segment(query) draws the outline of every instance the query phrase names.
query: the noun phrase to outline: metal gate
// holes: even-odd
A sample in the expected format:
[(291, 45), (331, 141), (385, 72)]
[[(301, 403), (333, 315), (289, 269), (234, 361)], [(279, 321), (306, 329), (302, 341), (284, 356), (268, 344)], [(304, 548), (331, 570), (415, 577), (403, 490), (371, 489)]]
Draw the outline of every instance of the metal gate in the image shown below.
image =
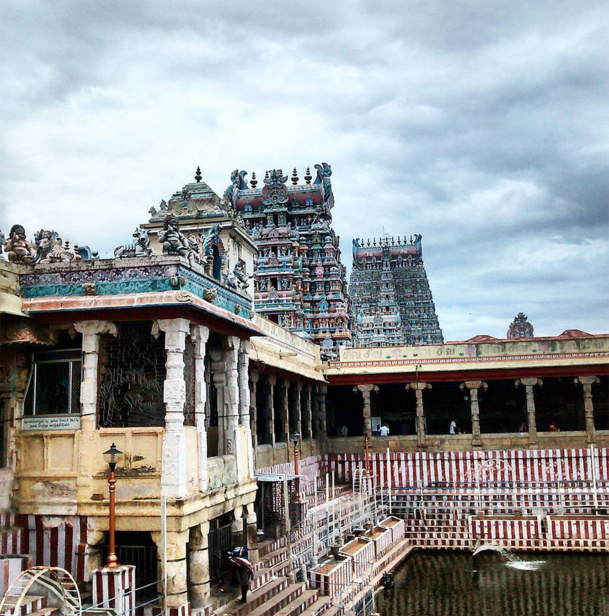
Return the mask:
[(232, 548), (232, 525), (229, 524), (210, 531), (209, 536), (210, 572), (210, 579), (212, 582), (220, 579), (228, 570), (228, 555)]
[[(135, 572), (136, 598), (137, 602), (141, 603), (158, 595), (157, 583), (158, 579), (157, 566), (157, 549), (156, 545), (116, 545), (115, 550), (118, 562), (122, 565), (132, 565), (136, 567)], [(108, 551), (108, 546), (106, 545), (103, 550), (103, 561), (106, 562)]]

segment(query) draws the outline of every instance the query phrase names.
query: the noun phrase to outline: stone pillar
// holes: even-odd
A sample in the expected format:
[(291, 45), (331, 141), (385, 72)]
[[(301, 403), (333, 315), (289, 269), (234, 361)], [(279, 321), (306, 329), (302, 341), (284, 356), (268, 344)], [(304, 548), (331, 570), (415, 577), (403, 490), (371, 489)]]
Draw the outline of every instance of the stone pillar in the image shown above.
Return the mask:
[(585, 417), (585, 421), (587, 441), (588, 444), (596, 444), (596, 437), (594, 419), (594, 413), (592, 395), (592, 385), (600, 383), (600, 379), (595, 376), (580, 376), (575, 379), (575, 384), (582, 384)]
[(199, 490), (204, 493), (207, 489), (208, 484), (207, 461), (207, 437), (205, 412), (207, 399), (207, 388), (205, 380), (205, 367), (204, 363), (206, 350), (206, 344), (209, 337), (209, 328), (199, 325), (192, 325), (191, 332), (191, 337), (194, 347), (195, 389), (194, 412), (195, 410), (195, 424), (197, 432), (199, 466)]
[(219, 455), (224, 455), (224, 445), (226, 438), (227, 425), (225, 396), (226, 384), (226, 367), (224, 354), (221, 349), (215, 348), (208, 350), (212, 360), (211, 365), (212, 380), (216, 390), (216, 397), (218, 424), (218, 446), (217, 450)]
[(431, 389), (431, 385), (425, 382), (418, 381), (406, 385), (406, 389), (414, 389), (416, 398), (416, 420), (417, 442), (418, 447), (423, 448), (426, 446), (426, 434), (423, 399), (423, 389)]
[(302, 431), (302, 407), (301, 403), (302, 383), (297, 381), (295, 384), (296, 395), (295, 396), (295, 431), (299, 434), (301, 439), (303, 438)]
[(156, 322), (159, 329), (165, 333), (166, 365), (166, 377), (164, 385), (165, 421), (165, 428), (163, 437), (162, 474), (161, 483), (163, 495), (170, 499), (176, 499), (185, 497), (187, 492), (186, 475), (186, 447), (184, 431), (184, 415), (185, 393), (184, 364), (183, 357), (186, 341), (186, 336), (190, 331), (190, 322), (185, 319), (161, 319)]
[[(187, 571), (186, 560), (186, 547), (189, 537), (189, 530), (179, 532), (167, 532), (167, 570), (165, 573), (167, 581), (167, 604), (168, 608), (180, 608), (188, 605)], [(161, 552), (158, 553), (162, 556)]]
[(318, 423), (319, 427), (319, 439), (323, 442), (327, 441), (327, 422), (326, 403), (327, 385), (318, 385), (317, 388)]
[(275, 433), (274, 426), (275, 422), (274, 399), (274, 389), (277, 380), (274, 375), (268, 375), (267, 400), (266, 426), (267, 432), (270, 436), (270, 443), (273, 448), (275, 445)]
[(279, 410), (280, 414), (281, 432), (281, 441), (285, 442), (289, 446), (290, 441), (289, 436), (290, 429), (289, 424), (289, 395), (290, 381), (286, 379), (283, 379), (283, 386), (280, 391), (281, 393), (280, 403), (281, 405)]
[[(240, 338), (231, 336), (226, 338), (225, 344), (226, 348), (224, 352), (225, 358), (225, 364), (226, 380), (224, 401), (226, 410), (227, 423), (227, 427), (230, 432), (228, 439), (234, 439), (234, 432), (239, 424), (240, 415), (239, 384), (239, 377), (238, 372), (239, 358)], [(224, 445), (223, 451), (225, 454), (234, 452), (227, 440)]]
[(80, 448), (77, 484), (80, 490), (89, 490), (94, 470), (94, 461), (91, 456), (97, 423), (97, 413), (99, 378), (99, 362), (100, 334), (118, 335), (117, 328), (113, 323), (105, 321), (81, 321), (74, 323), (75, 330), (82, 334), (83, 365), (80, 398), (81, 408), (80, 441), (79, 450)]
[(189, 538), (190, 560), (190, 578), (188, 581), (190, 592), (191, 603), (193, 608), (200, 608), (204, 607), (210, 595), (209, 540), (209, 522), (204, 522), (195, 526), (190, 529)]
[(255, 511), (255, 507), (254, 503), (248, 503), (244, 509), (246, 525), (246, 540), (249, 553), (249, 559), (253, 564), (259, 561), (258, 545), (258, 537), (257, 533), (258, 529), (257, 524), (257, 517)]
[(250, 342), (247, 340), (240, 340), (238, 359), (239, 397), (239, 424), (245, 431), (247, 449), (248, 468), (247, 477), (254, 477), (254, 464), (250, 412), (251, 405), (249, 383), (249, 364)]
[(258, 414), (257, 403), (257, 388), (259, 380), (259, 372), (253, 370), (250, 376), (251, 389), (250, 400), (250, 417), (252, 440), (254, 449), (257, 449), (258, 444), (257, 423)]
[(234, 509), (232, 513), (233, 518), (231, 524), (233, 546), (244, 546), (245, 536), (244, 538), (243, 527), (244, 522), (243, 517), (243, 508), (239, 506)]
[(478, 391), (481, 387), (487, 390), (488, 386), (487, 383), (480, 381), (470, 381), (461, 384), (461, 389), (467, 388), (470, 395), (470, 404), (472, 424), (472, 445), (474, 448), (478, 448), (482, 446), (481, 439), (480, 420), (478, 394)]
[(371, 414), (371, 391), (378, 391), (378, 387), (373, 384), (364, 384), (362, 385), (357, 385), (354, 389), (354, 391), (358, 391), (362, 393), (363, 405), (363, 413), (364, 435), (369, 438), (372, 437)]
[(312, 386), (309, 382), (305, 386), (305, 415), (307, 418), (307, 431), (306, 438), (313, 439), (313, 426), (312, 403)]
[(542, 386), (544, 382), (536, 377), (517, 380), (515, 384), (517, 388), (520, 385), (525, 386), (528, 427), (529, 443), (529, 448), (536, 448), (539, 444), (536, 422), (534, 394), (533, 387), (537, 385)]

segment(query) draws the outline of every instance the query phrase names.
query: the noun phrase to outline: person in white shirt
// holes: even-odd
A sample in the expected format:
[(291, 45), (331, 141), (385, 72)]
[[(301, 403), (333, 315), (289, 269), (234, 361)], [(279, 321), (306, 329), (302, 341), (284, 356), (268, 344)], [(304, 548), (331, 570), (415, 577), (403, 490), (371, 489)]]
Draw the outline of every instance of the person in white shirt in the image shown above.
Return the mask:
[(383, 425), (380, 427), (379, 434), (381, 437), (386, 436), (388, 436), (390, 431), (389, 430), (388, 426), (384, 425)]
[(457, 425), (455, 420), (453, 419), (450, 424), (449, 430), (449, 434), (453, 435), (457, 434)]

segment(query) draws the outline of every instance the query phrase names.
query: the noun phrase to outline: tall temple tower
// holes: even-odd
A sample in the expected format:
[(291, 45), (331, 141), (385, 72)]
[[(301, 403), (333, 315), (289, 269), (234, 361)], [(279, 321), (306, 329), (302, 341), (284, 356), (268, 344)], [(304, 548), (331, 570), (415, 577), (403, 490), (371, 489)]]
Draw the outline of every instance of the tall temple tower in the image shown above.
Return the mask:
[(422, 235), (415, 235), (410, 241), (386, 237), (366, 241), (358, 239), (353, 240), (353, 263), (350, 284), (351, 313), (354, 346), (365, 347), (442, 344), (443, 339), (422, 257)]
[(243, 219), (245, 228), (258, 246), (258, 257), (254, 266), (255, 310), (269, 319), (292, 331), (303, 332), (321, 345), (325, 356), (329, 358), (337, 355), (338, 347), (351, 339), (349, 327), (346, 270), (340, 259), (339, 240), (331, 226), (334, 201), (330, 179), (331, 169), (327, 163), (315, 165), (317, 173), (314, 181), (308, 167), (302, 184), (295, 168), (288, 183), (288, 177), (279, 169), (267, 170), (261, 189), (253, 172), (249, 186), (245, 179), (247, 172), (235, 170), (231, 176), (232, 183), (225, 192), (223, 200), (233, 208), (238, 218)]

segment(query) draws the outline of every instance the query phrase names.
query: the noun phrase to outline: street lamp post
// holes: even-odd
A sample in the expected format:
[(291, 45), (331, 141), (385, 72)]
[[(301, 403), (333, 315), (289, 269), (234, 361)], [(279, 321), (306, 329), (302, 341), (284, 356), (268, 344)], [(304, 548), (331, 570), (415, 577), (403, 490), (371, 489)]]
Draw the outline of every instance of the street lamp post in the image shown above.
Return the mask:
[(114, 568), (118, 566), (118, 560), (115, 551), (115, 499), (116, 481), (115, 470), (117, 462), (122, 455), (121, 451), (117, 449), (113, 442), (110, 449), (103, 454), (105, 460), (108, 464), (110, 472), (108, 480), (109, 492), (109, 551), (105, 567)]

